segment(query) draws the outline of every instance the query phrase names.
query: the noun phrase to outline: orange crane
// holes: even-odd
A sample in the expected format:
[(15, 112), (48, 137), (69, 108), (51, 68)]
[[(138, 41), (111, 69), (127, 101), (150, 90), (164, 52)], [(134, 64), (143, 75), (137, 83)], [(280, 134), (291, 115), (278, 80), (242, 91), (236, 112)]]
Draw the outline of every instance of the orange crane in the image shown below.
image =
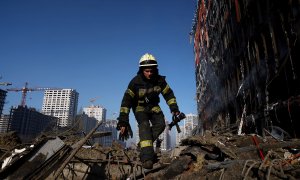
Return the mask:
[(22, 92), (21, 105), (23, 107), (25, 107), (26, 103), (26, 100), (27, 92), (36, 91), (52, 90), (59, 90), (63, 88), (28, 88), (28, 82), (26, 82), (24, 87), (22, 88), (10, 88), (5, 90), (9, 91), (13, 91), (17, 92), (21, 91)]

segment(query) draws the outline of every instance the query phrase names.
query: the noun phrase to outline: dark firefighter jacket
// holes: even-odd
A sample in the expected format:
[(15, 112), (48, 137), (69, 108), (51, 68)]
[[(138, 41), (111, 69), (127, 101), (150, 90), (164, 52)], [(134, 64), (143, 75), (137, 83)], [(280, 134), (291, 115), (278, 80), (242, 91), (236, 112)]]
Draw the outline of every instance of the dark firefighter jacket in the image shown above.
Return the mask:
[(142, 74), (138, 74), (131, 80), (126, 91), (125, 92), (122, 101), (120, 111), (120, 117), (124, 120), (128, 120), (128, 116), (130, 112), (131, 107), (134, 113), (142, 111), (150, 113), (153, 112), (160, 112), (161, 110), (158, 104), (159, 104), (160, 100), (159, 95), (161, 93), (169, 107), (172, 112), (179, 111), (175, 96), (172, 90), (166, 81), (164, 76), (157, 75), (153, 80), (149, 80), (145, 78)]

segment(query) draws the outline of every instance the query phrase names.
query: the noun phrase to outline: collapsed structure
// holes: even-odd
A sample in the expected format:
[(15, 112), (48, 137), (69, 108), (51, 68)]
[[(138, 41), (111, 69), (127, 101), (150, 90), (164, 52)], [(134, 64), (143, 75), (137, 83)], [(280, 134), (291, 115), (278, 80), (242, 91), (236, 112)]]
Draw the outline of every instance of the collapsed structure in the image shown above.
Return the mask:
[(231, 0), (227, 1), (207, 0), (199, 0), (191, 34), (194, 38), (194, 44), (196, 75), (198, 114), (203, 124), (203, 130), (233, 130), (242, 133), (256, 133), (263, 135), (265, 129), (272, 131), (272, 127), (277, 126), (293, 137), (299, 137), (300, 132), (295, 129), (299, 124), (300, 97), (299, 60), (299, 53), (300, 45), (298, 37), (300, 33), (300, 12), (299, 1), (293, 0), (288, 1), (276, 0), (261, 1), (257, 0)]

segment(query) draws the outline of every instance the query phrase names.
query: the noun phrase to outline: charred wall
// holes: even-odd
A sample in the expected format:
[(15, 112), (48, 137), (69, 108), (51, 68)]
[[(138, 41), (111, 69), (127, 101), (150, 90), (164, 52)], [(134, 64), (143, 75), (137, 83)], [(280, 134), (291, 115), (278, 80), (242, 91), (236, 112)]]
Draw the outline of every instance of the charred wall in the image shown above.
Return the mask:
[(191, 34), (194, 38), (195, 68), (197, 95), (197, 106), (200, 119), (202, 121), (204, 130), (229, 130), (238, 131), (240, 126), (242, 132), (263, 134), (263, 130), (273, 126), (279, 126), (293, 136), (299, 136), (300, 132), (296, 132), (294, 127), (299, 126), (300, 110), (299, 54), (300, 44), (298, 39), (300, 32), (300, 2), (296, 0), (285, 1), (281, 0), (229, 0), (225, 1), (211, 0), (199, 0), (196, 9), (193, 27)]

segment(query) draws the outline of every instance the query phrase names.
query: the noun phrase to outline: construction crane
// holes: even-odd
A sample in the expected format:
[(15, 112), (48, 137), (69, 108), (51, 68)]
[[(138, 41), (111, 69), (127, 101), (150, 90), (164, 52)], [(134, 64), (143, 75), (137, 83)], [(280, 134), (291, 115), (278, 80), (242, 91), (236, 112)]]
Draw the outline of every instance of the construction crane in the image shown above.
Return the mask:
[(0, 82), (0, 85), (8, 86), (13, 84), (12, 83), (6, 82)]
[(89, 98), (89, 103), (90, 101), (92, 108), (94, 106), (94, 102), (101, 97), (98, 96), (90, 99)]
[(28, 82), (26, 82), (24, 87), (22, 88), (10, 88), (5, 90), (10, 91), (18, 92), (21, 91), (22, 93), (21, 104), (19, 104), (23, 107), (25, 107), (26, 103), (26, 100), (27, 92), (37, 91), (52, 90), (60, 90), (63, 88), (28, 88)]
[[(8, 82), (0, 82), (0, 85), (8, 86), (13, 84), (9, 82)], [(2, 75), (0, 75), (0, 79), (2, 79)]]

